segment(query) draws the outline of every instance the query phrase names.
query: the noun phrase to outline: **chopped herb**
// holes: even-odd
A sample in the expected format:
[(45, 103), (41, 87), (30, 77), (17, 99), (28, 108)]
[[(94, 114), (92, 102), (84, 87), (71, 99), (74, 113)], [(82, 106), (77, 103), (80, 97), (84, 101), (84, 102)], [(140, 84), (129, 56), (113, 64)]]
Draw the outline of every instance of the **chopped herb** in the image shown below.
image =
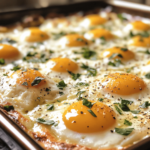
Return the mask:
[(76, 74), (72, 73), (74, 72), (69, 71), (68, 72), (72, 77), (73, 80), (76, 80), (82, 75), (78, 73)]
[(131, 30), (130, 33), (130, 37), (131, 37), (135, 36)]
[(115, 104), (114, 106), (117, 112), (121, 115), (123, 114), (121, 109)]
[(31, 84), (32, 86), (36, 86), (37, 85), (43, 80), (45, 79), (41, 77), (36, 77), (32, 83)]
[(149, 33), (145, 31), (146, 32), (135, 34), (131, 31), (130, 32), (130, 37), (139, 36), (141, 36), (141, 38), (143, 40), (142, 38), (145, 37), (149, 37), (150, 35)]
[(26, 56), (28, 57), (32, 57), (36, 55), (38, 53), (36, 52), (28, 52)]
[(54, 40), (57, 40), (63, 36), (67, 34), (65, 32), (61, 32), (59, 33), (52, 33), (54, 37)]
[(21, 67), (20, 68), (17, 64), (17, 66), (14, 66), (12, 70), (11, 68), (12, 71), (16, 71), (20, 69)]
[(128, 51), (128, 49), (126, 48), (121, 48), (122, 51)]
[(40, 57), (40, 58), (44, 58), (45, 56), (45, 54), (41, 54)]
[(124, 111), (130, 111), (130, 110), (128, 106), (130, 103), (130, 105), (134, 102), (132, 101), (124, 100), (121, 98), (120, 97), (121, 101), (121, 109)]
[(100, 37), (101, 40), (105, 41), (106, 40), (104, 36)]
[(128, 20), (122, 15), (124, 14), (117, 14), (117, 16), (121, 21)]
[(35, 49), (38, 47), (32, 45), (32, 46), (29, 47)]
[(150, 103), (147, 101), (146, 101), (141, 105), (139, 106), (142, 108), (148, 108), (149, 105), (150, 107)]
[(132, 117), (137, 119), (139, 117), (136, 116)]
[(137, 51), (140, 53), (144, 53), (150, 55), (150, 51), (148, 49), (145, 51)]
[(122, 58), (124, 57), (120, 54), (118, 53), (114, 53), (108, 58), (111, 59), (112, 59), (118, 56), (118, 57)]
[(56, 123), (52, 120), (45, 120), (42, 118), (37, 118), (36, 122), (37, 121), (39, 123), (41, 123), (47, 125), (54, 125)]
[(94, 112), (90, 109), (88, 109), (88, 112), (91, 113), (92, 116), (97, 117)]
[(74, 58), (75, 61), (79, 60), (81, 58)]
[(28, 83), (27, 82), (23, 82), (23, 84), (21, 85), (28, 86)]
[(102, 98), (98, 98), (98, 102), (99, 101), (103, 102), (104, 99)]
[(128, 73), (132, 72), (130, 71), (135, 67), (130, 67), (132, 68), (129, 68), (125, 71)]
[(94, 103), (91, 102), (86, 99), (83, 99), (83, 100), (82, 104), (91, 109), (94, 104)]
[(59, 91), (59, 94), (61, 95), (65, 94), (63, 92)]
[(140, 112), (140, 110), (130, 110), (130, 112), (132, 112), (134, 114), (139, 114)]
[(5, 61), (2, 57), (0, 60), (0, 65), (4, 65), (5, 63)]
[(11, 105), (7, 105), (3, 107), (5, 108), (4, 109), (7, 111), (14, 110), (14, 107)]
[(52, 104), (48, 106), (47, 109), (48, 110), (54, 110), (54, 104)]
[(71, 104), (69, 103), (63, 103), (63, 104), (67, 105), (65, 104)]
[(81, 38), (77, 38), (76, 40), (81, 42), (85, 42), (85, 40)]
[(82, 82), (78, 82), (75, 87), (80, 86), (89, 86), (89, 84), (87, 83)]
[(82, 51), (81, 52), (75, 51), (73, 52), (76, 54), (82, 54), (82, 55), (85, 59), (89, 59), (93, 56), (95, 55), (96, 57), (96, 52), (93, 51), (87, 48), (83, 48), (81, 49)]
[(16, 42), (16, 41), (9, 38), (5, 38), (5, 39), (0, 40), (0, 43), (4, 43), (7, 42), (11, 44), (17, 43)]
[(94, 68), (92, 68), (82, 63), (81, 69), (82, 68), (86, 70), (87, 70), (89, 76), (96, 76), (97, 72), (98, 71)]
[(135, 128), (115, 128), (115, 132), (122, 135), (126, 136), (130, 134), (134, 129)]
[(57, 102), (62, 102), (59, 100), (57, 100)]
[(8, 76), (8, 74), (3, 74), (3, 76)]
[(50, 50), (49, 51), (50, 54), (54, 53), (54, 51)]
[(75, 95), (78, 96), (77, 100), (80, 100), (82, 98), (81, 95), (81, 94), (85, 92), (86, 91), (80, 91)]
[(129, 121), (125, 119), (124, 122), (125, 125), (130, 126), (132, 125), (132, 122)]
[(122, 63), (120, 59), (115, 59), (114, 62), (110, 61), (109, 61), (108, 65), (115, 67), (119, 67), (121, 65), (119, 64), (123, 64)]
[(150, 73), (148, 73), (144, 76), (148, 79), (150, 79)]
[(65, 82), (63, 80), (61, 81), (57, 84), (57, 87), (62, 90), (64, 90), (62, 89), (68, 85), (66, 84), (65, 83)]

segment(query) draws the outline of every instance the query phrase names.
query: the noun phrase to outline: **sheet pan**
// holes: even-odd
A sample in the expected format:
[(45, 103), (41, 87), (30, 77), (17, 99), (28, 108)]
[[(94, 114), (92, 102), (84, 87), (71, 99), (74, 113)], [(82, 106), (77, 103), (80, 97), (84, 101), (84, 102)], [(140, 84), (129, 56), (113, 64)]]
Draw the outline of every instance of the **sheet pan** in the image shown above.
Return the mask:
[[(141, 4), (138, 4), (127, 2), (116, 0), (106, 0), (108, 1), (103, 0), (95, 1), (97, 0), (89, 1), (79, 1), (75, 2), (77, 1), (72, 1), (71, 3), (67, 3), (59, 5), (52, 5), (48, 7), (44, 8), (39, 8), (37, 9), (33, 4), (32, 8), (24, 10), (15, 11), (9, 12), (1, 12), (0, 15), (0, 25), (9, 25), (19, 21), (25, 16), (28, 15), (40, 15), (44, 17), (46, 17), (48, 13), (51, 13), (56, 14), (53, 16), (54, 18), (57, 13), (57, 15), (61, 14), (68, 15), (79, 11), (83, 11), (85, 12), (90, 11), (95, 8), (104, 8), (108, 6), (112, 7), (114, 12), (120, 13), (124, 12), (128, 13), (132, 15), (138, 15), (143, 17), (150, 18), (150, 6), (146, 6)], [(17, 141), (19, 145), (25, 149), (38, 150), (42, 150), (43, 148), (39, 145), (17, 125), (4, 113), (2, 109), (0, 109), (0, 126)], [(137, 143), (126, 149), (127, 150), (149, 150), (150, 148), (150, 137), (147, 138)]]

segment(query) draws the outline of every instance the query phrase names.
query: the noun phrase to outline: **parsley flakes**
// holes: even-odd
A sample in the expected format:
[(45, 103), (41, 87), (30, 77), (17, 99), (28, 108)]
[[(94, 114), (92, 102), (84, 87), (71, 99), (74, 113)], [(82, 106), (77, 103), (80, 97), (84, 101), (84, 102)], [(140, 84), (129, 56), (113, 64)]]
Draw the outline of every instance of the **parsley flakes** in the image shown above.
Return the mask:
[(76, 74), (70, 71), (67, 72), (72, 76), (73, 81), (74, 80), (76, 80), (82, 75), (78, 73)]
[(92, 116), (97, 117), (95, 113), (90, 109), (88, 109), (88, 111)]
[(86, 70), (87, 70), (88, 74), (86, 75), (91, 76), (96, 76), (97, 74), (97, 70), (94, 68), (92, 68), (82, 63), (81, 69), (82, 68)]
[(57, 85), (58, 88), (62, 90), (64, 89), (62, 88), (64, 88), (68, 85), (66, 84), (65, 83), (62, 79), (62, 81), (60, 81)]
[(6, 111), (14, 110), (14, 107), (11, 105), (5, 105), (4, 108)]
[(32, 86), (36, 86), (37, 85), (43, 80), (45, 79), (41, 77), (36, 77), (32, 83), (31, 84)]
[(4, 65), (5, 63), (5, 61), (2, 57), (0, 60), (0, 65)]
[(52, 120), (45, 120), (42, 118), (37, 118), (36, 122), (41, 123), (47, 125), (54, 125), (56, 123)]
[(115, 128), (115, 132), (122, 135), (126, 136), (130, 134), (134, 129), (135, 128)]

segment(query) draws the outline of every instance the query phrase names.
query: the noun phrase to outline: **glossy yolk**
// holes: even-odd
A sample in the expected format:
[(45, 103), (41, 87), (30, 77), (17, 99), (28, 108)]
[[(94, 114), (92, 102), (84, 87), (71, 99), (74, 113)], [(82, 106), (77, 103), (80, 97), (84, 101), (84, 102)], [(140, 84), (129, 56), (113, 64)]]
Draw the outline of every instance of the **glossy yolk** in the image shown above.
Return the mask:
[(131, 45), (135, 46), (144, 47), (150, 47), (150, 36), (148, 37), (135, 36), (133, 39), (133, 43)]
[(7, 59), (9, 59), (17, 57), (19, 54), (19, 53), (18, 49), (10, 45), (4, 44), (0, 44), (0, 58)]
[(146, 85), (142, 79), (132, 74), (118, 73), (113, 73), (115, 74), (111, 74), (105, 77), (102, 81), (103, 89), (105, 92), (112, 93), (120, 95), (129, 95), (141, 92), (142, 91), (145, 89)]
[(136, 21), (132, 23), (133, 29), (138, 30), (144, 31), (149, 30), (150, 30), (150, 25), (143, 23), (145, 22), (140, 21)]
[(114, 37), (108, 30), (102, 29), (92, 29), (94, 30), (90, 30), (87, 34), (92, 35), (93, 38), (99, 38), (103, 37), (107, 40), (113, 39)]
[(149, 60), (147, 64), (150, 65), (150, 61)]
[(35, 27), (33, 28), (29, 28), (29, 32), (28, 30), (29, 34), (29, 35), (26, 36), (25, 40), (28, 42), (41, 42), (48, 39), (49, 38), (48, 34), (43, 31), (42, 31), (39, 29)]
[[(16, 83), (26, 87), (38, 87), (46, 83), (45, 79), (41, 80), (38, 85), (34, 85), (32, 86), (31, 84), (35, 79), (37, 77), (45, 78), (43, 76), (39, 71), (31, 69), (29, 69), (26, 71), (18, 70), (11, 75), (11, 79), (12, 78), (16, 75), (17, 75), (17, 78)], [(27, 83), (27, 85), (23, 85), (26, 81)]]
[(50, 69), (58, 72), (65, 72), (69, 71), (73, 72), (77, 70), (78, 69), (78, 65), (74, 62), (68, 58), (58, 58), (60, 57), (51, 59), (51, 61), (55, 62), (55, 66), (54, 64), (53, 68)]
[(93, 111), (96, 116), (95, 118), (88, 110), (91, 109), (82, 104), (82, 101), (77, 101), (79, 102), (74, 103), (66, 109), (64, 113), (63, 114), (63, 120), (67, 128), (76, 132), (83, 133), (101, 132), (107, 130), (108, 130), (115, 125), (116, 121), (115, 114), (113, 110), (112, 110), (106, 105), (100, 102), (96, 102), (96, 103), (93, 101), (90, 102), (95, 103), (92, 107), (91, 110)]
[(66, 39), (66, 46), (72, 47), (81, 46), (88, 45), (88, 40), (83, 37), (82, 35), (76, 34), (70, 34), (68, 35), (64, 36), (66, 37), (62, 37)]
[(94, 14), (93, 15), (89, 15), (85, 17), (89, 20), (91, 26), (92, 25), (97, 25), (102, 24), (106, 22), (106, 19), (101, 17), (101, 16)]
[(106, 50), (102, 52), (101, 57), (102, 55), (102, 58), (110, 57), (114, 54), (120, 54), (123, 56), (121, 57), (117, 56), (112, 59), (114, 59), (118, 58), (119, 59), (126, 60), (124, 61), (130, 60), (134, 58), (134, 53), (133, 52), (129, 50), (125, 51), (121, 50), (121, 48), (119, 47), (112, 47), (114, 48), (106, 49)]

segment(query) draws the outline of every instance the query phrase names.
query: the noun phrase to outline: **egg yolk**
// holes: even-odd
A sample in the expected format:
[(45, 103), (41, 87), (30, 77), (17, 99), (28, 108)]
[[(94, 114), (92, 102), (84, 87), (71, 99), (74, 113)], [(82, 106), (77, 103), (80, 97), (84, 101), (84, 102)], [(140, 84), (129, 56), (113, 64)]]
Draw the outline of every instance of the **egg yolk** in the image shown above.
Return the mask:
[(147, 24), (141, 21), (136, 21), (132, 23), (133, 28), (136, 30), (140, 30), (145, 31), (150, 30), (150, 25)]
[(42, 31), (39, 29), (35, 27), (31, 28), (30, 27), (28, 32), (27, 30), (28, 35), (27, 33), (25, 39), (27, 42), (41, 42), (48, 39), (49, 38), (48, 34), (43, 31)]
[(114, 37), (114, 35), (110, 34), (112, 33), (107, 30), (103, 29), (94, 29), (92, 30), (91, 30), (87, 33), (90, 37), (95, 38), (102, 38), (102, 37), (106, 39), (107, 40), (113, 39)]
[(120, 73), (116, 73), (108, 75), (102, 80), (102, 86), (104, 91), (110, 93), (112, 93), (120, 95), (129, 95), (133, 94), (138, 93), (145, 89), (146, 85), (142, 79), (132, 74)]
[(55, 64), (53, 67), (53, 68), (50, 69), (58, 72), (65, 72), (69, 71), (73, 72), (77, 70), (78, 69), (78, 65), (74, 62), (68, 58), (63, 58), (57, 57), (59, 58), (54, 58), (50, 60), (56, 63)]
[(104, 24), (106, 21), (106, 19), (101, 17), (101, 16), (94, 14), (86, 16), (86, 19), (88, 19), (90, 23), (90, 25), (95, 25)]
[(0, 44), (0, 58), (6, 59), (10, 59), (18, 56), (19, 54), (19, 50), (16, 48), (10, 45), (4, 44)]
[[(117, 59), (119, 59), (126, 60), (124, 61), (130, 60), (134, 58), (134, 53), (132, 51), (128, 50), (124, 50), (124, 48), (116, 47), (112, 47), (114, 48), (107, 49), (103, 51), (101, 55), (103, 59), (104, 58), (109, 57), (109, 58), (114, 54), (116, 54), (115, 58), (114, 56), (113, 59), (119, 58)], [(121, 56), (119, 57), (119, 53)]]
[[(112, 110), (106, 105), (100, 102), (89, 101), (93, 103), (95, 103), (94, 104), (91, 109), (86, 106), (82, 104), (82, 101), (77, 101), (79, 102), (74, 103), (71, 105), (64, 111), (63, 116), (63, 120), (67, 128), (76, 132), (83, 133), (101, 132), (109, 129), (115, 125), (116, 121), (115, 114), (113, 110)], [(96, 116), (94, 117), (91, 112), (88, 111), (91, 110)]]
[(147, 64), (150, 65), (150, 61), (149, 60)]
[(150, 36), (148, 37), (135, 36), (133, 39), (133, 43), (131, 45), (135, 46), (144, 47), (150, 47)]
[[(25, 71), (19, 70), (18, 70), (11, 75), (11, 79), (12, 78), (17, 75), (17, 78), (16, 83), (26, 87), (38, 87), (46, 83), (46, 82), (43, 76), (39, 71), (33, 69), (29, 69)], [(32, 83), (36, 81), (34, 80), (38, 80), (36, 83), (38, 84), (34, 84)], [(38, 79), (40, 78), (41, 80)]]
[(65, 45), (69, 47), (75, 47), (80, 46), (84, 46), (89, 44), (88, 40), (83, 37), (82, 35), (76, 34), (70, 34), (68, 35), (67, 35), (63, 37), (62, 38), (61, 40), (65, 39), (64, 40), (64, 41), (66, 44)]

